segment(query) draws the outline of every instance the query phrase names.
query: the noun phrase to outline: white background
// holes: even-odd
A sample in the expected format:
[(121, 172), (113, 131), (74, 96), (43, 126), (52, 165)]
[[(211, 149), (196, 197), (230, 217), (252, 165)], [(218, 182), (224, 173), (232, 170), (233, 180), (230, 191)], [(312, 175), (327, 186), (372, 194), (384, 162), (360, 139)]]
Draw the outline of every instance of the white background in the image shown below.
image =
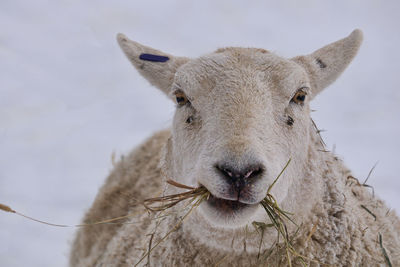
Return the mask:
[[(174, 110), (174, 104), (139, 76), (121, 52), (115, 40), (116, 32), (123, 32), (132, 39), (173, 54), (196, 57), (224, 46), (244, 46), (265, 48), (286, 57), (309, 53), (324, 45), (346, 36), (355, 28), (361, 28), (365, 35), (364, 43), (358, 56), (339, 80), (316, 98), (312, 105), (317, 111), (312, 114), (320, 128), (328, 130), (323, 135), (330, 149), (336, 143), (336, 150), (362, 182), (374, 164), (380, 161), (369, 182), (390, 207), (400, 211), (399, 146), (400, 83), (399, 66), (400, 58), (399, 1), (314, 1), (310, 0), (296, 1), (172, 1), (84, 1), (72, 0), (50, 1), (38, 0), (32, 1), (0, 0), (0, 203), (8, 204), (18, 211), (52, 222), (71, 224), (78, 223), (112, 167), (111, 155), (114, 151), (118, 157), (126, 153), (155, 131), (169, 126)], [(66, 266), (70, 244), (75, 228), (54, 228), (25, 220), (12, 214), (0, 213), (0, 266)]]

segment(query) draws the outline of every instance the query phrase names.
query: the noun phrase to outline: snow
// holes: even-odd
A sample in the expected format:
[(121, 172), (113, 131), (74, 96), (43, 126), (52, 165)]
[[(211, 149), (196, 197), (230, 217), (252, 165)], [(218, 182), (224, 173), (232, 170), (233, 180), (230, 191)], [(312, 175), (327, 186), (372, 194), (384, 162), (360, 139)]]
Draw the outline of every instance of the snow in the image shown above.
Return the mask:
[[(365, 36), (364, 43), (358, 56), (341, 78), (314, 100), (312, 107), (317, 110), (312, 115), (320, 128), (328, 130), (322, 134), (330, 149), (336, 143), (336, 150), (360, 180), (364, 180), (374, 163), (379, 162), (369, 181), (375, 191), (392, 208), (400, 212), (399, 175), (400, 97), (398, 67), (400, 60), (399, 10), (400, 1), (318, 1), (314, 0), (256, 1), (187, 1), (181, 0), (169, 1), (87, 1), (69, 0), (51, 1), (41, 0), (31, 1), (1, 0), (0, 8), (0, 203), (8, 204), (18, 211), (52, 222), (71, 224), (78, 223), (111, 169), (111, 155), (114, 151), (118, 157), (129, 151), (156, 130), (169, 127), (175, 107), (162, 93), (148, 84), (131, 66), (120, 50), (115, 40), (116, 32), (123, 32), (132, 39), (173, 54), (195, 57), (212, 51), (221, 46), (246, 46), (266, 48), (286, 57), (309, 53), (324, 45), (346, 36), (355, 28), (362, 28)], [(11, 214), (0, 213), (0, 266), (67, 266), (69, 248), (75, 228), (54, 228), (32, 222)]]

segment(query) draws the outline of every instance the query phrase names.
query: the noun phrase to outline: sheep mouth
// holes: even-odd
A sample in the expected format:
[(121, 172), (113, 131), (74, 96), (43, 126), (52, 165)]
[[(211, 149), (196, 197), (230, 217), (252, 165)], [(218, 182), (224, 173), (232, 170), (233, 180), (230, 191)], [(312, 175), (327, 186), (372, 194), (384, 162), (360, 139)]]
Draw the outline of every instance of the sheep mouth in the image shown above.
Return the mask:
[(258, 204), (248, 204), (235, 200), (230, 200), (226, 199), (218, 198), (212, 195), (211, 194), (207, 200), (207, 202), (208, 206), (217, 211), (224, 214), (230, 214), (240, 212), (243, 210), (254, 206)]

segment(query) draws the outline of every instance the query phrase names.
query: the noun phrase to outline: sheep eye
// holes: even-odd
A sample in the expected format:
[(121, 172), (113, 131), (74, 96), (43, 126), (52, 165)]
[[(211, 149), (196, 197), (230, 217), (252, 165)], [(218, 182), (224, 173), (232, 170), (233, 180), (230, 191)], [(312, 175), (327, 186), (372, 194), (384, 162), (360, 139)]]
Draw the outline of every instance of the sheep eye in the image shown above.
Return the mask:
[(175, 92), (176, 101), (178, 105), (179, 106), (183, 106), (190, 102), (189, 101), (186, 96), (182, 91), (179, 91)]
[(187, 124), (191, 124), (192, 123), (194, 119), (193, 116), (189, 116), (186, 121)]
[(291, 102), (293, 102), (297, 104), (303, 104), (306, 98), (307, 93), (302, 89), (299, 89), (296, 93), (291, 100)]

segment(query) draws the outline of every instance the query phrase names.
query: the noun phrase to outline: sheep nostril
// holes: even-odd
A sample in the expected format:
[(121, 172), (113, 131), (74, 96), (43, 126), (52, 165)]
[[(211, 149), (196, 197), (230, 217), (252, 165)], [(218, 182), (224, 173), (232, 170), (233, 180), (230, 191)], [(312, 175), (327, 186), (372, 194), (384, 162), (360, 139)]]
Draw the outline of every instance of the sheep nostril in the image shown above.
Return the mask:
[(233, 173), (229, 170), (224, 168), (224, 169), (221, 170), (230, 177), (233, 177)]
[(259, 175), (261, 172), (261, 168), (256, 168), (258, 169), (250, 170), (244, 175), (245, 180), (246, 179)]
[(261, 176), (263, 172), (263, 168), (260, 164), (250, 165), (240, 169), (239, 168), (235, 168), (226, 164), (217, 164), (215, 166), (219, 173), (224, 177), (234, 182), (237, 181), (244, 181)]

